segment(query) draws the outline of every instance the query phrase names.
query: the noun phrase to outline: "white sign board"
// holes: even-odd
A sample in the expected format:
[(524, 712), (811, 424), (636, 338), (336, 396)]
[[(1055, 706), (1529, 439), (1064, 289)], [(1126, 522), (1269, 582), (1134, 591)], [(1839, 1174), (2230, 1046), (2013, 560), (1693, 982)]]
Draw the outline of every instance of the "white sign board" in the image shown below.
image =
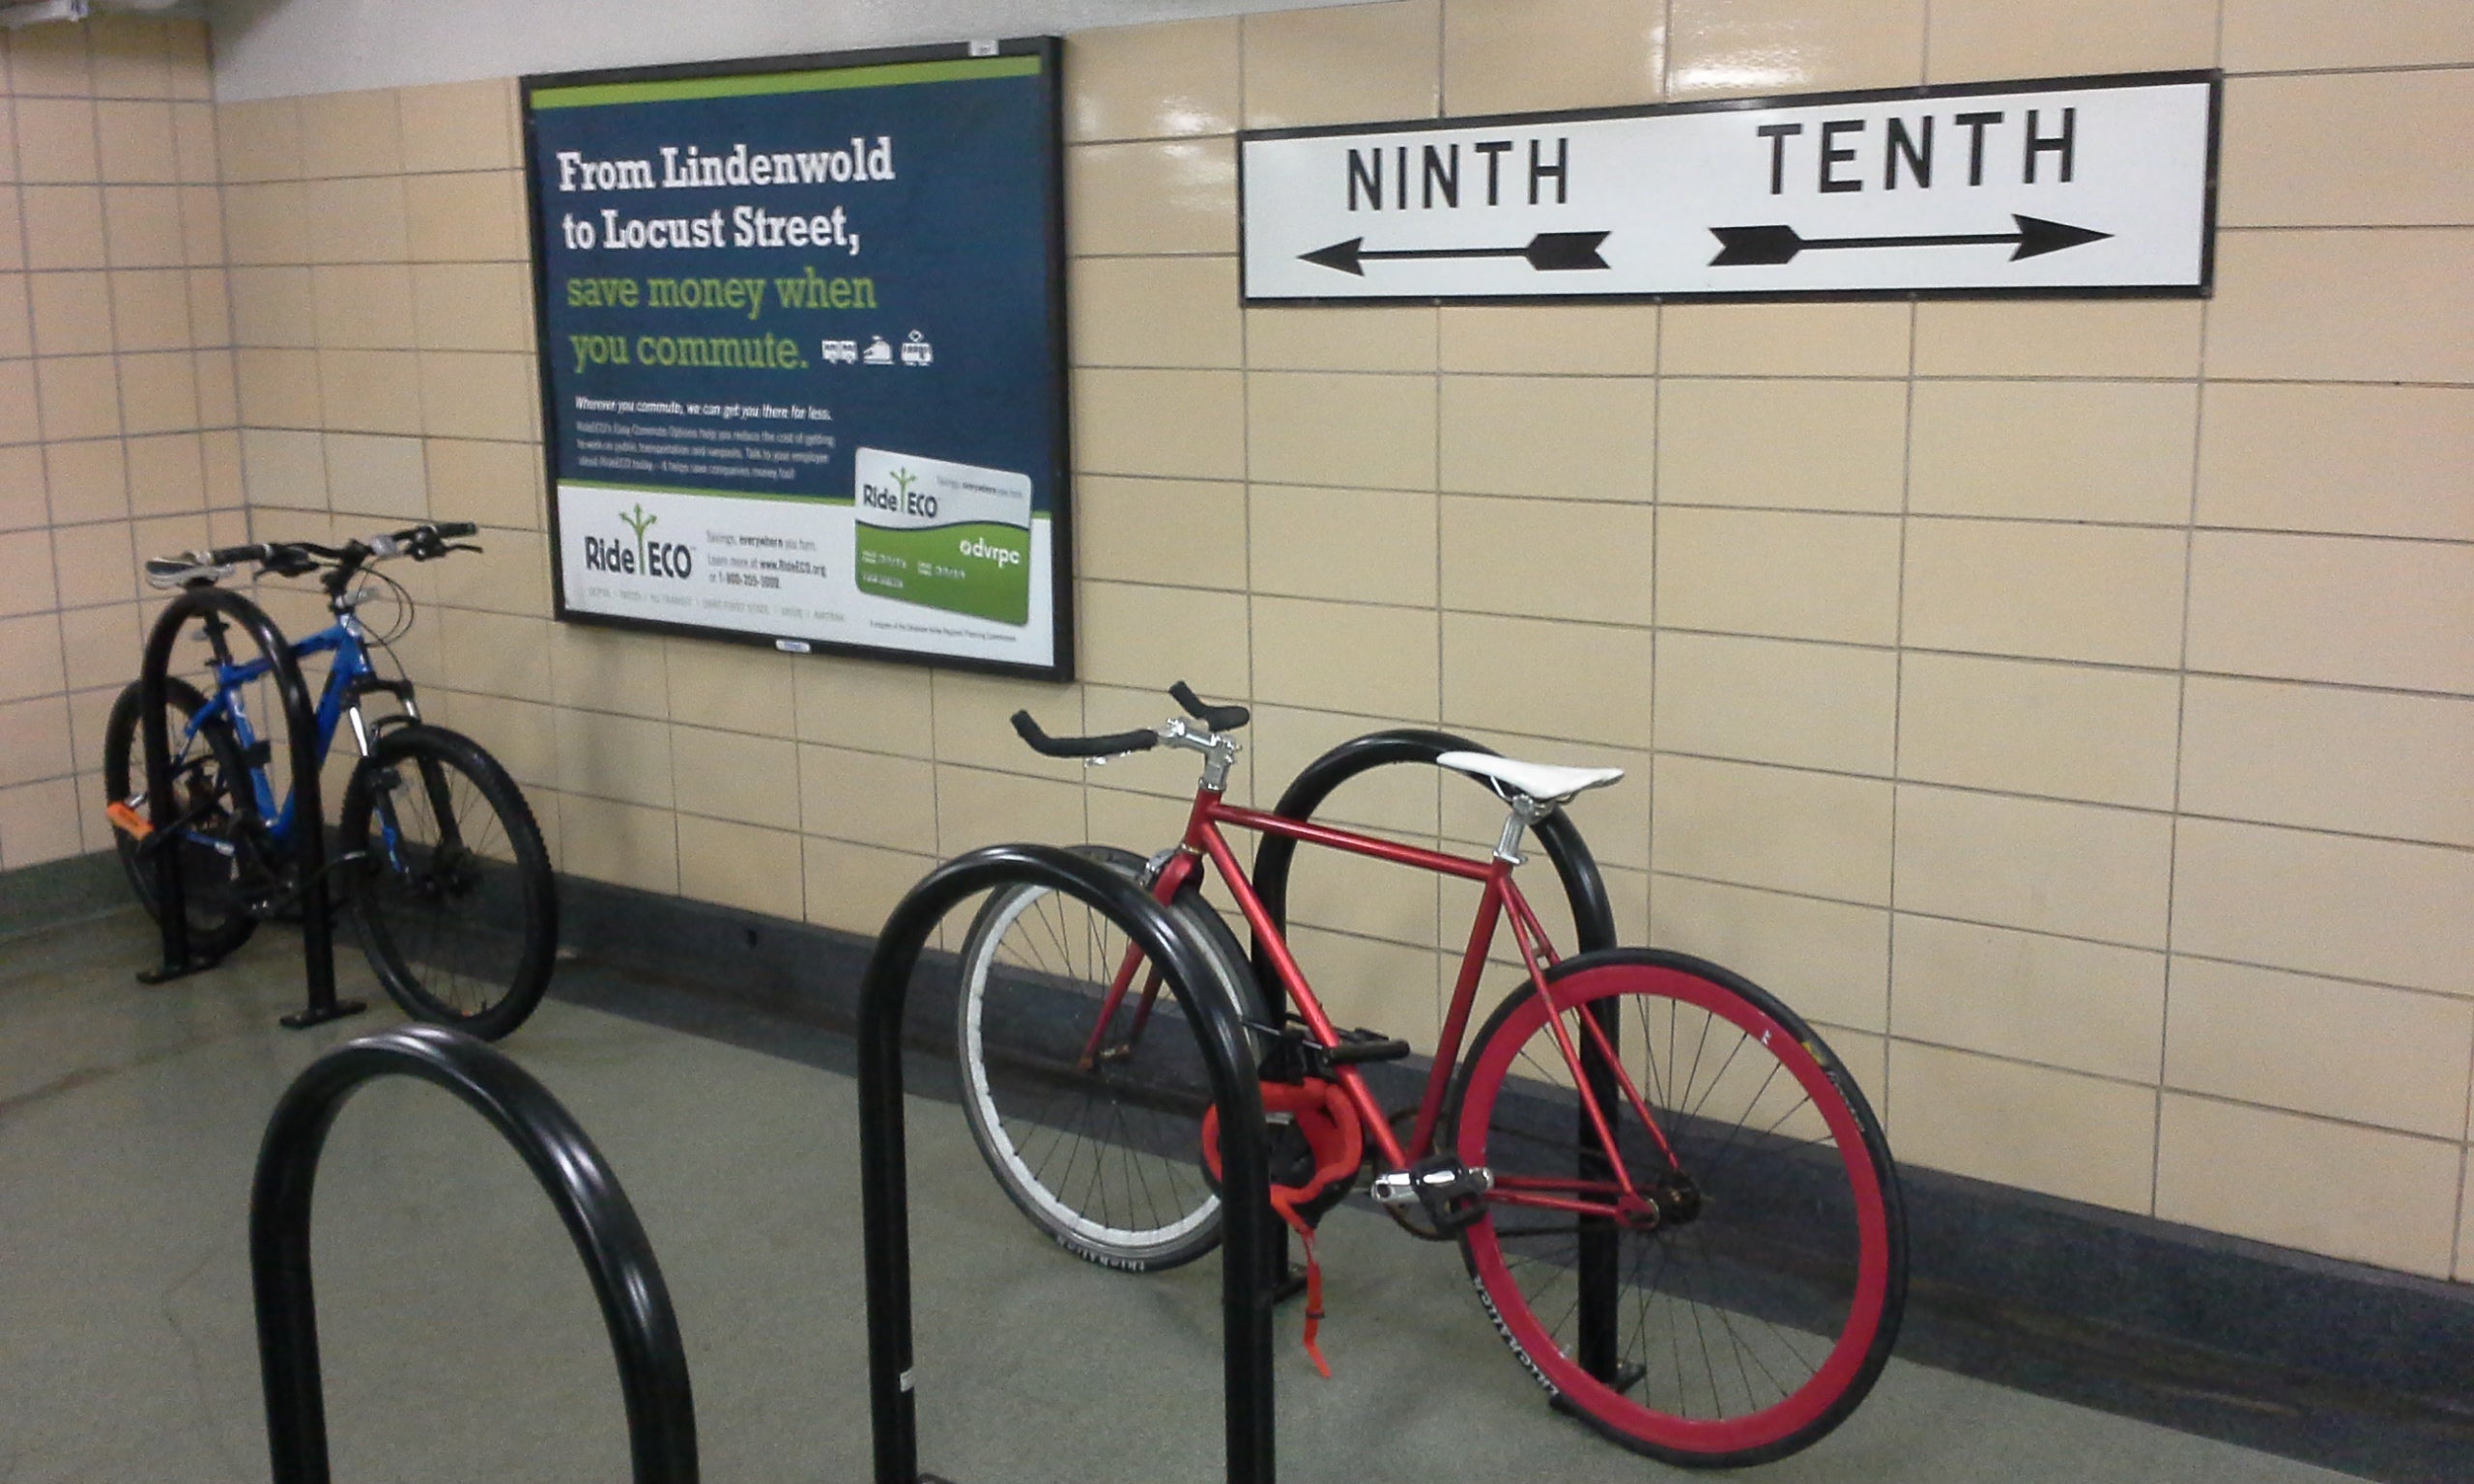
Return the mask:
[(1372, 300), (1901, 295), (2203, 295), (2209, 290), (2218, 79), (2212, 72), (1957, 87), (1397, 126), (1252, 132), (1240, 138), (1245, 298), (1249, 303)]

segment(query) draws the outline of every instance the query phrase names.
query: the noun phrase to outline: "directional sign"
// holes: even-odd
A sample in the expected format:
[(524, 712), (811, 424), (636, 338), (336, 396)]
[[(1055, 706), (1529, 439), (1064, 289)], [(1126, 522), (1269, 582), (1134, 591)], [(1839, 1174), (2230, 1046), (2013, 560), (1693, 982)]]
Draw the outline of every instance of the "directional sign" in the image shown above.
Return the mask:
[(1406, 125), (1250, 132), (1240, 139), (1245, 299), (1253, 304), (1386, 299), (1783, 298), (1811, 296), (2204, 295), (2209, 291), (2218, 74), (2188, 72), (1947, 87)]

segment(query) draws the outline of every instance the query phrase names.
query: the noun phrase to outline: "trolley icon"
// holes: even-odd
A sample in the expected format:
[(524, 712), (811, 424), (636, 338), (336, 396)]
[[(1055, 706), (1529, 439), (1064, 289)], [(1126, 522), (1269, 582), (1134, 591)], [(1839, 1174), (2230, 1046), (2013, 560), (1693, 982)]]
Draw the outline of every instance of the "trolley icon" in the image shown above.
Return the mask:
[(924, 339), (922, 331), (915, 329), (910, 331), (906, 342), (901, 348), (901, 359), (905, 365), (924, 366), (932, 363), (934, 356), (932, 345)]

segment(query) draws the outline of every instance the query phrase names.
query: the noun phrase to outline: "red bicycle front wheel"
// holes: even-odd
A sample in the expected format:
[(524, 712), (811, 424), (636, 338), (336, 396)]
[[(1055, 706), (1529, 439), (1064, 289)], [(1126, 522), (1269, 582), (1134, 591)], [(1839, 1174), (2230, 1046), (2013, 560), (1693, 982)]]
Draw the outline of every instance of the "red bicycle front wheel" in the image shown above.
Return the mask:
[[(1463, 1234), (1464, 1258), (1499, 1330), (1541, 1383), (1600, 1432), (1633, 1450), (1684, 1466), (1732, 1467), (1766, 1462), (1808, 1446), (1854, 1412), (1880, 1374), (1896, 1335), (1905, 1291), (1906, 1242), (1894, 1166), (1877, 1121), (1832, 1053), (1801, 1020), (1755, 985), (1703, 960), (1644, 949), (1577, 956), (1548, 971), (1545, 997), (1523, 985), (1490, 1018), (1459, 1073), (1448, 1121), (1459, 1160), (1495, 1176), (1486, 1216)], [(1590, 1020), (1604, 1031), (1623, 1076), (1597, 1072), (1598, 1102), (1631, 1187), (1649, 1200), (1626, 1219), (1608, 1216), (1619, 1182), (1553, 1024), (1576, 1046), (1597, 1043)]]

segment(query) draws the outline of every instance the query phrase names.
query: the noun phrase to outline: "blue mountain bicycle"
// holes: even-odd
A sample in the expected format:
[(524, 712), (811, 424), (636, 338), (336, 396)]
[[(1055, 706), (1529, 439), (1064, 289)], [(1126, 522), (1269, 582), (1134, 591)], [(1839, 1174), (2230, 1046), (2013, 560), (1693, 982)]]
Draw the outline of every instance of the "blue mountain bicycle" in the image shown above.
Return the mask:
[[(410, 1014), (496, 1040), (519, 1026), (540, 1000), (555, 963), (558, 899), (545, 844), (520, 789), (503, 766), (469, 737), (421, 721), (412, 682), (382, 675), (371, 658), (411, 628), (411, 594), (375, 565), (400, 556), (421, 562), (478, 548), (454, 542), (477, 532), (472, 524), (450, 522), (326, 546), (308, 542), (248, 544), (147, 560), (144, 575), (158, 589), (217, 583), (245, 564), (283, 578), (320, 572), (333, 624), (289, 644), (296, 659), (332, 655), (315, 715), (317, 755), (323, 761), (339, 727), (348, 724), (360, 756), (345, 788), (329, 865), (381, 985)], [(293, 797), (273, 787), (268, 765), (278, 750), (251, 715), (281, 719), (264, 656), (236, 662), (224, 619), (210, 612), (202, 620), (211, 694), (174, 676), (166, 685), (176, 811), (167, 841), (155, 840), (147, 806), (139, 685), (120, 695), (106, 726), (104, 771), (119, 851), (140, 900), (154, 913), (154, 852), (177, 851), (193, 950), (214, 959), (239, 949), (261, 921), (298, 911), (306, 886), (296, 864), (300, 832), (322, 822), (299, 819)], [(360, 615), (365, 602), (390, 596), (397, 614), (386, 633), (373, 633)], [(374, 694), (391, 697), (395, 709), (371, 717), (362, 703)]]

